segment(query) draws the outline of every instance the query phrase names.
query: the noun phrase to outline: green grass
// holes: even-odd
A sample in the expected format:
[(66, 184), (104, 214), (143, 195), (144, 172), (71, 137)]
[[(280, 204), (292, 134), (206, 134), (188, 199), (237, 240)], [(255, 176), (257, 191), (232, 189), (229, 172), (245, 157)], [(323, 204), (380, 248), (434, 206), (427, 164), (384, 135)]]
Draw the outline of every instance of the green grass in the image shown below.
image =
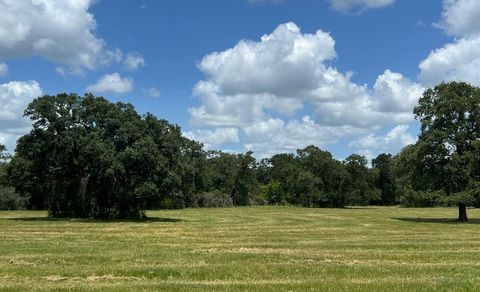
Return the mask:
[[(456, 218), (457, 210), (448, 208), (426, 209), (385, 208), (325, 209), (308, 209), (288, 207), (254, 207), (225, 209), (193, 209), (169, 211), (152, 211), (147, 215), (157, 218), (146, 222), (75, 220), (55, 220), (46, 218), (44, 212), (19, 211), (15, 212), (0, 212), (0, 290), (109, 290), (122, 291), (167, 290), (190, 291), (195, 289), (220, 291), (243, 290), (248, 291), (331, 290), (391, 291), (400, 290), (480, 290), (480, 220), (473, 220), (468, 224), (458, 224), (445, 218)], [(473, 209), (468, 211), (471, 218), (480, 218), (480, 210)]]

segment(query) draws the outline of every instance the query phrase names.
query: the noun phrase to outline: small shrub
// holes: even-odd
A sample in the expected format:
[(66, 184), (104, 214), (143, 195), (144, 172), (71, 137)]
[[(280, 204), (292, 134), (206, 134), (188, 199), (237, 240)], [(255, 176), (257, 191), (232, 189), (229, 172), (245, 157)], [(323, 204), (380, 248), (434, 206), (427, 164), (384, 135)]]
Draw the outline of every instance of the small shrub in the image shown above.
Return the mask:
[(214, 190), (216, 191), (209, 192), (205, 192), (199, 195), (198, 194), (197, 203), (199, 207), (208, 208), (214, 208), (231, 207), (233, 206), (233, 202), (231, 197), (227, 194), (223, 193), (218, 190)]
[(266, 202), (266, 204), (277, 205), (285, 205), (287, 197), (287, 195), (282, 186), (278, 181), (272, 181), (267, 184), (261, 185), (260, 188), (260, 192), (259, 192)]
[(159, 209), (170, 209), (174, 210), (177, 209), (183, 209), (186, 207), (185, 200), (182, 194), (180, 193), (172, 193), (172, 194), (165, 196), (159, 206)]
[(439, 191), (415, 191), (411, 189), (406, 189), (401, 199), (401, 205), (405, 207), (433, 207), (437, 206), (444, 205), (443, 193)]
[(0, 186), (0, 210), (15, 210), (24, 209), (25, 205), (25, 201), (24, 198), (19, 195), (20, 194), (15, 193), (14, 189), (10, 187), (4, 187)]

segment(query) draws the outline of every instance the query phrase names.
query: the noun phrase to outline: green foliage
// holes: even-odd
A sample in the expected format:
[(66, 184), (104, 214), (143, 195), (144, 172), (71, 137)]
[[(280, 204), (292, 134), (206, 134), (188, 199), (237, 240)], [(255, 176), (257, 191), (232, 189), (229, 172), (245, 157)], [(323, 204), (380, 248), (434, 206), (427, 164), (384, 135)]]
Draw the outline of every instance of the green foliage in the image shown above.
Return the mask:
[(204, 187), (206, 191), (220, 190), (221, 192), (226, 193), (231, 195), (235, 182), (237, 176), (238, 170), (237, 156), (234, 154), (227, 153), (219, 151), (209, 151), (207, 155), (203, 171), (204, 183)]
[[(345, 187), (348, 174), (341, 162), (335, 160), (328, 151), (324, 151), (315, 146), (309, 146), (305, 148), (297, 150), (297, 155), (289, 154), (279, 154), (275, 155), (269, 159), (263, 159), (258, 167), (259, 174), (258, 178), (261, 183), (263, 188), (262, 192), (270, 194), (266, 197), (275, 198), (269, 203), (276, 204), (286, 202), (286, 203), (308, 207), (343, 207), (345, 202)], [(283, 194), (279, 195), (281, 189)], [(281, 200), (277, 199), (281, 196)]]
[(368, 169), (367, 164), (367, 160), (364, 156), (353, 154), (345, 159), (345, 166), (349, 175), (347, 181), (346, 203), (349, 205), (368, 205), (370, 201), (378, 201), (380, 198), (380, 190), (375, 187), (374, 182), (375, 179), (374, 172)]
[(0, 144), (0, 186), (5, 185), (6, 183), (6, 165), (7, 163), (6, 156), (4, 153), (6, 149), (4, 145)]
[(233, 201), (230, 195), (228, 194), (223, 193), (219, 190), (215, 190), (215, 191), (208, 192), (204, 192), (199, 195), (198, 196), (197, 201), (198, 207), (207, 208), (217, 208), (232, 207), (233, 205)]
[(478, 181), (479, 175), (478, 157), (480, 133), (480, 90), (466, 83), (450, 82), (452, 83), (443, 83), (425, 92), (414, 112), (417, 118), (421, 123), (421, 131), (416, 148), (416, 158), (421, 163), (416, 163), (416, 167), (427, 176), (430, 183), (428, 187), (442, 190), (448, 195), (465, 191), (471, 185), (470, 180)]
[(225, 194), (229, 194), (235, 206), (246, 206), (251, 204), (253, 199), (253, 194), (257, 187), (256, 174), (256, 168), (257, 164), (252, 152), (248, 152), (245, 154), (232, 154), (220, 151), (210, 151), (207, 155), (202, 174), (204, 179), (203, 188), (206, 191), (213, 191), (217, 190)]
[(441, 84), (425, 92), (414, 112), (421, 125), (421, 131), (417, 145), (406, 146), (399, 155), (381, 154), (372, 160), (372, 169), (364, 156), (353, 154), (343, 161), (335, 160), (331, 153), (312, 145), (297, 150), (296, 154), (278, 154), (257, 163), (252, 152), (240, 154), (204, 150), (201, 144), (183, 137), (180, 128), (150, 114), (140, 116), (130, 104), (116, 103), (88, 94), (83, 97), (73, 94), (48, 95), (35, 99), (24, 112), (33, 122), (32, 131), (18, 140), (15, 156), (9, 158), (5, 153), (5, 147), (0, 144), (0, 183), (12, 185), (25, 201), (28, 209), (48, 209), (51, 216), (58, 217), (142, 218), (146, 209), (166, 208), (171, 209), (190, 207), (223, 205), (245, 206), (253, 204), (289, 204), (310, 207), (338, 207), (373, 204), (392, 205), (400, 201), (403, 205), (415, 206), (450, 205), (455, 204), (480, 206), (480, 103), (480, 90), (465, 83), (453, 83)]
[(235, 206), (245, 206), (250, 205), (250, 197), (253, 191), (256, 186), (255, 171), (256, 165), (256, 159), (252, 156), (253, 152), (250, 151), (245, 154), (241, 154), (237, 155), (237, 168), (238, 170), (234, 182), (233, 188), (231, 194), (232, 199)]
[(431, 89), (426, 90), (414, 111), (416, 117), (421, 123), (421, 130), (418, 141), (414, 150), (410, 150), (409, 159), (412, 163), (413, 168), (410, 173), (410, 180), (415, 188), (421, 190), (435, 190), (442, 191), (445, 195), (444, 201), (451, 203), (455, 202), (460, 206), (459, 219), (463, 221), (467, 221), (465, 206), (473, 204), (475, 192), (473, 188), (480, 180), (480, 165), (479, 161), (480, 143), (480, 89), (463, 82), (453, 82), (449, 83), (443, 83)]
[(261, 205), (267, 204), (276, 205), (285, 205), (286, 203), (287, 198), (286, 193), (283, 188), (280, 182), (276, 181), (272, 181), (266, 184), (260, 185), (259, 190), (260, 196), (264, 201), (264, 202), (258, 204)]
[(10, 158), (11, 158), (9, 154), (5, 152), (7, 151), (6, 146), (0, 143), (0, 167), (6, 165)]
[(6, 170), (10, 157), (6, 152), (6, 147), (0, 143), (0, 210), (16, 210), (23, 209), (25, 205), (25, 201), (23, 197), (16, 193), (15, 192), (14, 188), (8, 186), (8, 182), (6, 178)]
[(404, 192), (401, 198), (401, 202), (402, 206), (407, 207), (431, 207), (443, 205), (443, 197), (446, 195), (441, 191), (434, 191), (414, 190), (409, 188), (404, 190)]
[(19, 193), (29, 198), (28, 203), (29, 208), (47, 208), (51, 216), (58, 217), (135, 218), (142, 218), (145, 207), (154, 207), (160, 205), (166, 197), (172, 197), (179, 201), (178, 205), (184, 205), (184, 196), (193, 196), (196, 173), (189, 166), (195, 159), (194, 151), (199, 151), (195, 144), (182, 136), (179, 127), (148, 114), (142, 118), (130, 104), (112, 103), (103, 98), (88, 94), (83, 97), (72, 94), (60, 94), (55, 96), (45, 96), (35, 99), (25, 111), (25, 115), (31, 118), (34, 123), (31, 132), (18, 140), (16, 154), (12, 159), (8, 171), (9, 179)]
[(25, 199), (18, 194), (17, 194), (13, 188), (0, 185), (0, 210), (19, 210), (24, 209), (25, 205)]
[(397, 191), (397, 187), (395, 169), (395, 164), (394, 159), (391, 154), (382, 153), (372, 160), (372, 166), (374, 171), (375, 179), (375, 186), (380, 190), (381, 194), (381, 198), (378, 200), (373, 200), (373, 203), (377, 204), (386, 205), (393, 205), (397, 203), (396, 193)]

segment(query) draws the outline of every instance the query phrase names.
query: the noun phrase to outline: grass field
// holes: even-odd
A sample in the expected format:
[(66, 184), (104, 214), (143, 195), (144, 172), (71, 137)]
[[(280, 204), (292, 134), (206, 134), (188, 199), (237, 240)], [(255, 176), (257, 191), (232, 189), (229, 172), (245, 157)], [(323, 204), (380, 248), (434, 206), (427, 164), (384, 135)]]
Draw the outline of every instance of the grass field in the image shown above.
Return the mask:
[[(386, 291), (399, 290), (480, 290), (480, 220), (473, 220), (468, 224), (460, 224), (444, 219), (457, 217), (456, 209), (357, 208), (353, 209), (306, 209), (290, 207), (253, 207), (225, 209), (193, 209), (169, 211), (152, 211), (147, 214), (154, 218), (146, 222), (131, 222), (80, 220), (55, 220), (46, 218), (44, 212), (19, 211), (13, 212), (0, 212), (0, 290), (114, 290), (118, 291), (169, 290), (189, 291), (194, 289), (219, 291), (244, 290), (248, 291), (323, 290), (337, 291), (342, 290)], [(480, 210), (473, 209), (468, 211), (471, 218), (480, 218)]]

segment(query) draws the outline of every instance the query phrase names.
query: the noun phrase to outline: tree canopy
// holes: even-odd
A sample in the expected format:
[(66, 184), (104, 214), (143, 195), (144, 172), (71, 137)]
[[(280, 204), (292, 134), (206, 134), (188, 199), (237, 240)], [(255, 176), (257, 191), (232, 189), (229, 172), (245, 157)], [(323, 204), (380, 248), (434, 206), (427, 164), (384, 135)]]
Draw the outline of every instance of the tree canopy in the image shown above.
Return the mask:
[(5, 202), (14, 202), (32, 209), (47, 209), (53, 217), (142, 218), (146, 209), (165, 208), (246, 206), (253, 204), (290, 204), (308, 207), (339, 207), (370, 204), (391, 205), (401, 203), (407, 206), (459, 205), (459, 220), (467, 221), (466, 206), (480, 206), (480, 89), (465, 83), (450, 82), (441, 84), (424, 92), (413, 112), (421, 124), (418, 142), (403, 149), (398, 155), (380, 154), (369, 163), (366, 157), (354, 153), (342, 161), (335, 159), (331, 153), (313, 145), (298, 150), (294, 153), (281, 153), (257, 162), (252, 152), (234, 153), (204, 149), (202, 144), (184, 137), (179, 127), (151, 114), (139, 115), (131, 104), (111, 102), (100, 96), (69, 94), (46, 95), (31, 101), (24, 113), (33, 123), (31, 131), (19, 139), (13, 156), (6, 155), (4, 146), (0, 144), (0, 184), (13, 186), (18, 195), (10, 188), (4, 192)]
[(15, 154), (8, 165), (8, 180), (25, 199), (28, 209), (48, 209), (50, 215), (56, 217), (139, 218), (144, 216), (143, 210), (155, 208), (176, 208), (206, 206), (244, 206), (252, 204), (294, 204), (309, 207), (342, 207), (346, 204), (367, 204), (377, 197), (378, 192), (373, 184), (373, 171), (368, 168), (366, 157), (353, 155), (344, 163), (333, 158), (332, 154), (313, 145), (298, 150), (296, 154), (279, 154), (258, 163), (251, 152), (235, 154), (218, 151), (205, 151), (200, 143), (188, 139), (183, 136), (179, 127), (148, 113), (142, 116), (137, 113), (132, 105), (123, 103), (113, 103), (103, 98), (87, 94), (82, 97), (75, 94), (58, 94), (39, 97), (30, 103), (24, 113), (34, 123), (31, 131), (18, 140)]
[(479, 191), (480, 181), (480, 89), (463, 82), (443, 83), (426, 91), (420, 99), (418, 105), (414, 110), (415, 115), (421, 124), (419, 139), (412, 152), (415, 159), (413, 160), (414, 166), (412, 179), (417, 189), (443, 191), (443, 199), (459, 205), (459, 221), (467, 221), (466, 206), (472, 204)]
[(195, 183), (195, 169), (189, 167), (201, 147), (194, 142), (183, 137), (179, 128), (149, 114), (140, 117), (131, 105), (122, 103), (112, 103), (103, 98), (88, 94), (83, 97), (72, 94), (61, 94), (54, 96), (48, 95), (35, 99), (24, 112), (33, 122), (33, 128), (29, 133), (18, 140), (16, 153), (10, 164), (9, 171), (10, 180), (21, 194), (28, 195), (30, 207), (47, 208), (52, 216), (94, 217), (107, 218), (142, 218), (144, 208), (160, 205), (165, 198), (176, 198), (190, 195), (191, 185)]

